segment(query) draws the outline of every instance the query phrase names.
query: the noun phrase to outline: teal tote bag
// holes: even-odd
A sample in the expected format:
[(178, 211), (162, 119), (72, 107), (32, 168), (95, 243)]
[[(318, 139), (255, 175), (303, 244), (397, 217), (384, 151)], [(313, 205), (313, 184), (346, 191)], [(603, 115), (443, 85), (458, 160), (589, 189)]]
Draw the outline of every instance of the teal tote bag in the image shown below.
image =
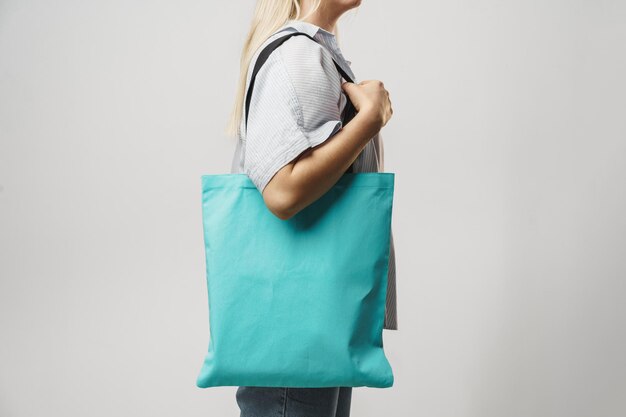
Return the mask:
[[(209, 312), (209, 345), (195, 384), (201, 388), (221, 386), (308, 387), (364, 386), (384, 388), (393, 386), (393, 373), (384, 351), (382, 338), (386, 298), (394, 185), (394, 173), (364, 172), (346, 172), (324, 195), (289, 219), (282, 220), (269, 211), (260, 192), (246, 174), (202, 175), (202, 210)], [(277, 42), (268, 46), (270, 51), (281, 43)]]

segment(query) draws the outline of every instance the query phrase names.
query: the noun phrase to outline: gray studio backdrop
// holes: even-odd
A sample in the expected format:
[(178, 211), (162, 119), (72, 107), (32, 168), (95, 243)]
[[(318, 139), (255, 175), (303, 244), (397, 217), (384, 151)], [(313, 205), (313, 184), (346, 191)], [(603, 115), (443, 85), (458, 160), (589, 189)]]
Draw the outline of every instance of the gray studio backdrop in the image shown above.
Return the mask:
[[(339, 42), (359, 79), (381, 79), (390, 92), (395, 114), (384, 130), (386, 171), (397, 173), (393, 224), (397, 245), (399, 331), (384, 331), (384, 343), (396, 377), (392, 389), (357, 388), (353, 396), (353, 416), (505, 417), (616, 417), (626, 415), (626, 183), (626, 5), (622, 0), (438, 1), (367, 1), (340, 20)], [(236, 84), (239, 53), (253, 10), (253, 1), (85, 1), (1, 0), (0, 15), (0, 417), (238, 416), (234, 387), (196, 389), (195, 380), (208, 345), (208, 315), (201, 222), (200, 175), (228, 172), (235, 143), (222, 134)]]

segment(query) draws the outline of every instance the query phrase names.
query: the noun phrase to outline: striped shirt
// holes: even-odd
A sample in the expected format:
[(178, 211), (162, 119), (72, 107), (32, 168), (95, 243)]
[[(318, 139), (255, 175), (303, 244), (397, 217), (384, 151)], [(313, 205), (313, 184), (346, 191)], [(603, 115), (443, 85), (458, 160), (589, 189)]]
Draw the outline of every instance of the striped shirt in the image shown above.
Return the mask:
[[(342, 127), (341, 114), (348, 100), (341, 87), (342, 79), (334, 64), (332, 59), (358, 84), (350, 66), (351, 62), (345, 59), (339, 48), (335, 35), (311, 23), (294, 20), (289, 20), (263, 43), (253, 56), (249, 66), (246, 91), (249, 85), (255, 62), (263, 48), (278, 37), (293, 31), (303, 32), (316, 39), (319, 44), (304, 36), (291, 37), (271, 53), (257, 74), (250, 104), (247, 132), (245, 126), (245, 113), (240, 126), (240, 132), (232, 162), (231, 173), (245, 173), (261, 192), (279, 170), (308, 148), (319, 145), (339, 131)], [(379, 132), (368, 142), (354, 162), (354, 172), (384, 172), (384, 158), (382, 136)], [(396, 283), (395, 252), (392, 231), (390, 241), (389, 267), (384, 329), (397, 330)]]

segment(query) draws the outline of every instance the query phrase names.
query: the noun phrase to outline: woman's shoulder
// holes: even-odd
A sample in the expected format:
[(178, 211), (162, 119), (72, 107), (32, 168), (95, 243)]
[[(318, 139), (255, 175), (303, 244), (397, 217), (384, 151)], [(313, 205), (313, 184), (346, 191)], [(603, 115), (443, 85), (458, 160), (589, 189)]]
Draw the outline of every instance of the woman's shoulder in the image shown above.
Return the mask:
[(316, 90), (320, 93), (332, 94), (333, 96), (337, 96), (341, 90), (341, 76), (336, 69), (331, 52), (322, 45), (306, 36), (292, 36), (287, 40), (276, 50), (277, 54), (276, 58), (284, 68), (294, 86), (297, 91), (305, 91)]
[[(335, 67), (332, 55), (324, 46), (305, 36), (298, 35), (290, 37), (271, 53), (256, 75), (255, 92), (252, 96), (252, 106), (271, 110), (276, 113), (294, 114), (299, 124), (307, 129), (313, 125), (319, 124), (322, 119), (335, 120), (345, 101), (342, 97), (341, 76)], [(256, 110), (251, 109), (251, 115)]]
[[(315, 82), (320, 76), (327, 78), (334, 82), (340, 82), (340, 76), (336, 70), (332, 53), (324, 46), (318, 42), (304, 35), (296, 35), (290, 37), (274, 50), (269, 56), (266, 62), (263, 66), (266, 67), (265, 75), (270, 75), (274, 72), (279, 72), (286, 70), (293, 79), (298, 79), (312, 77), (309, 82)], [(270, 35), (260, 48), (251, 64), (251, 69), (263, 49), (273, 41), (294, 32), (282, 29)]]
[[(301, 106), (316, 107), (323, 103), (339, 103), (341, 92), (341, 76), (335, 66), (331, 52), (314, 40), (302, 35), (295, 35), (286, 40), (269, 55), (257, 74), (255, 88), (257, 97), (269, 94), (273, 100), (284, 100), (294, 102)], [(287, 35), (288, 32), (271, 35), (260, 49), (282, 35)], [(254, 68), (257, 56), (251, 64), (250, 71)], [(316, 101), (321, 102), (315, 105)]]
[(307, 36), (299, 35), (288, 38), (278, 49), (282, 57), (288, 65), (293, 65), (306, 68), (324, 68), (333, 69), (334, 67), (332, 54), (325, 46)]
[(279, 48), (284, 51), (288, 51), (296, 53), (312, 53), (320, 54), (324, 53), (331, 57), (330, 52), (321, 44), (317, 41), (311, 38), (305, 34), (300, 35), (295, 35), (288, 38)]

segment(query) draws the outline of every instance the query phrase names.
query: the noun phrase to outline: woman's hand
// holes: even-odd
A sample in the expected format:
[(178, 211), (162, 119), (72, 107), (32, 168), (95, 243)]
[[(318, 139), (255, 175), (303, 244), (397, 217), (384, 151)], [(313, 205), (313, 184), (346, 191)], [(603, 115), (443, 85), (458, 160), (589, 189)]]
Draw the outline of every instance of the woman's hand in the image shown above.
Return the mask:
[(343, 82), (342, 87), (343, 91), (347, 94), (357, 111), (369, 114), (374, 122), (378, 125), (378, 130), (384, 126), (392, 116), (393, 112), (389, 96), (389, 92), (385, 89), (382, 81), (378, 80), (365, 80), (358, 83)]

